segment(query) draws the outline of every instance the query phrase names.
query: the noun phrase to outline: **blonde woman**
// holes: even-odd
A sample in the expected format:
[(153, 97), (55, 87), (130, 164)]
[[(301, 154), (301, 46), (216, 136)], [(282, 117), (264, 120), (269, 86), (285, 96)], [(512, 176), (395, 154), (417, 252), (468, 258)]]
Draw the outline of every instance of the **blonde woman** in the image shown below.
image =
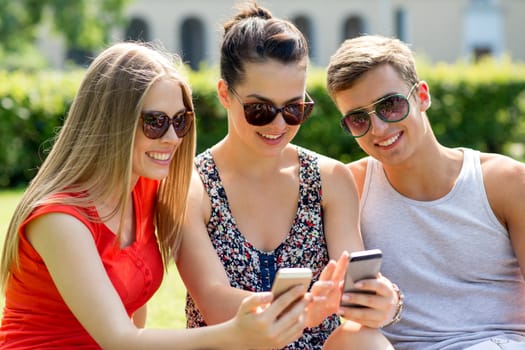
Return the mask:
[(304, 291), (299, 288), (291, 291), (270, 306), (271, 293), (261, 293), (245, 299), (234, 317), (220, 325), (196, 330), (145, 330), (146, 303), (160, 285), (166, 265), (177, 252), (180, 242), (179, 232), (191, 176), (196, 137), (190, 88), (178, 72), (175, 58), (150, 46), (137, 43), (118, 43), (103, 51), (89, 67), (64, 124), (51, 151), (23, 196), (12, 219), (7, 233), (2, 257), (1, 282), (6, 297), (0, 333), (0, 349), (178, 349), (279, 347), (297, 338), (304, 327), (303, 312), (306, 299), (293, 305), (286, 314), (281, 314)]

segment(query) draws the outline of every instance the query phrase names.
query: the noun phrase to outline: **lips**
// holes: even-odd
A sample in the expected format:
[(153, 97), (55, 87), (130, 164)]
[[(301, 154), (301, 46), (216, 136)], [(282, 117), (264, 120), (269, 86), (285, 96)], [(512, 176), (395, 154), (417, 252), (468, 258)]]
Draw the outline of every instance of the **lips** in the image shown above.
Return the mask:
[(283, 133), (276, 135), (270, 134), (266, 134), (258, 133), (260, 136), (266, 139), (271, 140), (276, 140), (280, 138), (284, 135)]
[(171, 153), (152, 152), (148, 152), (147, 155), (151, 158), (155, 160), (162, 161), (166, 161), (170, 159), (171, 155)]
[(382, 147), (386, 147), (391, 145), (397, 141), (401, 135), (401, 132), (398, 133), (384, 141), (377, 143), (378, 145)]

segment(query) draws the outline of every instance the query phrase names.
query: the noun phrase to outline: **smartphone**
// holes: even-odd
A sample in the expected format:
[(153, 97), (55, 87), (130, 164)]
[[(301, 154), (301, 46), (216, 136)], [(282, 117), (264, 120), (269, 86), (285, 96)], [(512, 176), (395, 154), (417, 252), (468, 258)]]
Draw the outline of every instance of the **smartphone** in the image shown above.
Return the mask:
[[(354, 288), (354, 284), (359, 281), (365, 279), (374, 279), (380, 271), (382, 260), (382, 252), (378, 249), (373, 249), (369, 250), (361, 251), (350, 253), (349, 262), (346, 272), (343, 290), (345, 292), (356, 292), (373, 294), (375, 292), (365, 291)], [(341, 303), (342, 306), (353, 307), (366, 307), (358, 304), (345, 304)]]
[(272, 286), (272, 292), (276, 298), (291, 288), (297, 285), (303, 285), (307, 291), (312, 278), (312, 270), (309, 268), (280, 268), (277, 272), (274, 280)]

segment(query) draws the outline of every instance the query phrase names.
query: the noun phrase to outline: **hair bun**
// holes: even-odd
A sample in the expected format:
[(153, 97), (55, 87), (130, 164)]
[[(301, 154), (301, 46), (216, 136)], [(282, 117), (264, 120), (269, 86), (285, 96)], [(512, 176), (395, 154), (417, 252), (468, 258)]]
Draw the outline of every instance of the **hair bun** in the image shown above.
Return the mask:
[(226, 33), (231, 27), (237, 23), (249, 18), (260, 18), (266, 20), (272, 19), (273, 17), (272, 13), (268, 10), (264, 8), (259, 6), (254, 0), (253, 2), (241, 4), (238, 7), (239, 11), (237, 15), (231, 20), (224, 24), (224, 29)]
[(243, 13), (242, 11), (238, 16), (243, 16), (238, 19), (242, 19), (250, 17), (257, 17), (268, 20), (272, 18), (273, 17), (270, 11), (264, 8), (259, 6), (254, 2), (253, 4), (245, 9)]

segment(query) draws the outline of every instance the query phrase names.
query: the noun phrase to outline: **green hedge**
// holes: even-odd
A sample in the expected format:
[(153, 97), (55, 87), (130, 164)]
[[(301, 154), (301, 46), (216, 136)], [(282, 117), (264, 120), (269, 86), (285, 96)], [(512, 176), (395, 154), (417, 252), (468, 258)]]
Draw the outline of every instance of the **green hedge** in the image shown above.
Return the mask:
[[(487, 61), (472, 65), (461, 63), (450, 65), (441, 64), (431, 65), (424, 62), (418, 62), (420, 77), (429, 83), (433, 102), (428, 114), (437, 136), (442, 143), (449, 146), (469, 146), (484, 151), (504, 153), (521, 160), (525, 159), (522, 149), (525, 142), (525, 64), (502, 60), (497, 62)], [(44, 71), (36, 74), (0, 71), (0, 187), (10, 187), (26, 184), (34, 175), (37, 168), (44, 158), (57, 129), (61, 124), (82, 77), (83, 71), (61, 72)], [(339, 125), (340, 115), (325, 91), (325, 77), (323, 68), (312, 68), (309, 74), (308, 91), (316, 103), (312, 117), (301, 128), (294, 142), (347, 163), (364, 155), (355, 142), (342, 131)], [(211, 146), (225, 135), (227, 128), (226, 113), (219, 103), (216, 94), (217, 70), (212, 68), (204, 68), (197, 72), (189, 72), (189, 78), (192, 84), (198, 125), (198, 152)]]

